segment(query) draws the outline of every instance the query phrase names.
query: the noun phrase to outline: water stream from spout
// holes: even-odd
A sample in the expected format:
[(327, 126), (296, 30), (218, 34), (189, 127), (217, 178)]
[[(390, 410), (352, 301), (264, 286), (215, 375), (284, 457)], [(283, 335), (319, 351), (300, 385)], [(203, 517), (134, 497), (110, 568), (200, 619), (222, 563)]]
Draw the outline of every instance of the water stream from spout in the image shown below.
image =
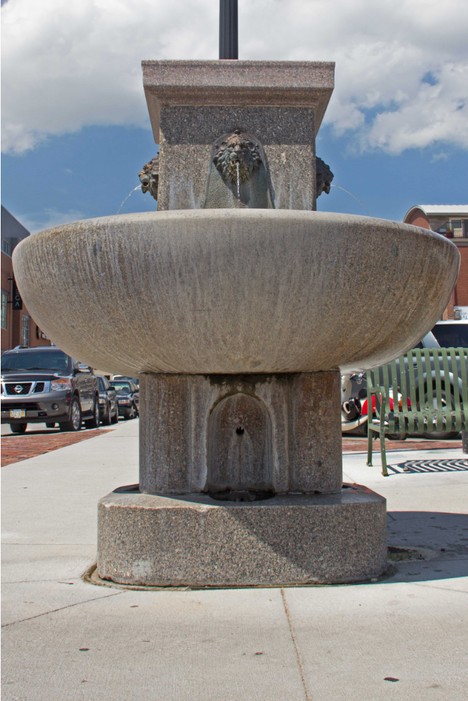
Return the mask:
[(236, 163), (237, 183), (237, 199), (240, 200), (240, 163), (238, 162)]
[(139, 184), (129, 192), (120, 205), (119, 210), (118, 208), (117, 214), (121, 214), (120, 213), (123, 207), (127, 201), (137, 190), (141, 190), (141, 184)]
[(338, 185), (336, 185), (332, 183), (331, 186), (333, 188), (339, 189), (341, 190), (350, 196), (358, 202), (359, 204), (364, 205), (364, 203), (356, 196), (351, 192), (344, 188)]

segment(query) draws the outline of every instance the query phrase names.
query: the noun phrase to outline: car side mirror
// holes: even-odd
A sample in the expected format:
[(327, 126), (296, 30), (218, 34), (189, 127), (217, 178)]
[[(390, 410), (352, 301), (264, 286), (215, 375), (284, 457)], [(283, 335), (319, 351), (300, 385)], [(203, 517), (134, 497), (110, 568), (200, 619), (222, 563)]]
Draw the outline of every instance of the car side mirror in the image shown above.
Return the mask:
[(91, 367), (85, 364), (81, 363), (80, 363), (75, 367), (76, 372), (83, 373), (92, 373), (93, 371)]

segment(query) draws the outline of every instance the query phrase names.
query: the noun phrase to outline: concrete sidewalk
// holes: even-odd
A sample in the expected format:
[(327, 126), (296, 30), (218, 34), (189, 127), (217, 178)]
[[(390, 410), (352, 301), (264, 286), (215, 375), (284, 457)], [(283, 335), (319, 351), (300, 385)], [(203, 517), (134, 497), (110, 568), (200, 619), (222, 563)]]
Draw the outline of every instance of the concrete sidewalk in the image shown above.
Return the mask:
[(95, 586), (82, 580), (81, 575), (95, 561), (97, 500), (118, 486), (138, 482), (138, 421), (122, 422), (112, 432), (3, 468), (3, 701), (377, 701), (381, 699), (459, 701), (467, 699), (468, 670), (468, 458), (460, 449), (388, 452), (391, 476), (382, 478), (378, 453), (373, 468), (367, 467), (362, 452), (344, 456), (345, 481), (363, 483), (388, 498), (389, 543), (394, 549), (393, 572), (382, 581), (357, 585), (295, 588), (185, 591), (137, 591)]

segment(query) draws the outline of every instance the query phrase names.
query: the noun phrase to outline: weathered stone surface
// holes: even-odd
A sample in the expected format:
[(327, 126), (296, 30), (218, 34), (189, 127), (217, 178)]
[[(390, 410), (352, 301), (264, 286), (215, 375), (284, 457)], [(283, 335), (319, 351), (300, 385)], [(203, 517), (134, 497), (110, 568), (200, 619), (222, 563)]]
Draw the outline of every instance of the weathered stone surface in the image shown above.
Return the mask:
[(333, 89), (334, 81), (334, 64), (317, 62), (213, 61), (194, 62), (174, 61), (143, 61), (143, 81), (155, 140), (160, 146), (160, 184), (158, 199), (158, 210), (229, 206), (223, 203), (230, 191), (225, 187), (224, 198), (218, 191), (213, 199), (212, 148), (223, 135), (239, 130), (250, 133), (263, 146), (266, 170), (260, 177), (261, 187), (268, 196), (248, 198), (260, 206), (282, 209), (315, 209), (315, 138)]
[(290, 467), (289, 492), (319, 492), (324, 493), (336, 491), (341, 487), (342, 471), (340, 400), (340, 372), (330, 372), (299, 374), (294, 377), (290, 392), (290, 412), (287, 436), (290, 453)]
[(206, 491), (213, 493), (242, 490), (273, 492), (273, 461), (270, 414), (267, 407), (259, 398), (243, 392), (238, 392), (222, 398), (211, 410), (205, 434), (207, 443), (207, 480)]
[(354, 485), (335, 495), (275, 497), (261, 502), (247, 503), (222, 502), (200, 495), (173, 498), (141, 494), (130, 491), (114, 492), (100, 500), (98, 520), (98, 552), (97, 569), (100, 577), (120, 583), (169, 586), (224, 586), (275, 585), (352, 582), (382, 575), (386, 565), (386, 526), (385, 499), (362, 487)]
[[(22, 296), (32, 316), (48, 336), (63, 349), (83, 361), (110, 372), (134, 375), (141, 372), (207, 374), (315, 372), (337, 368), (356, 370), (382, 364), (415, 345), (441, 315), (458, 274), (459, 255), (455, 246), (443, 237), (427, 230), (373, 218), (317, 212), (228, 209), (146, 213), (101, 218), (66, 225), (25, 238), (13, 252), (15, 275)], [(355, 300), (370, 300), (357, 308)]]
[(145, 493), (177, 494), (245, 490), (281, 493), (335, 493), (340, 491), (342, 482), (340, 414), (340, 376), (338, 371), (309, 374), (221, 376), (143, 374), (140, 383), (140, 490)]
[(319, 127), (333, 90), (334, 82), (334, 63), (329, 62), (255, 61), (169, 61), (147, 60), (142, 62), (144, 88), (156, 142), (159, 135), (159, 117), (161, 106), (169, 104), (192, 105), (224, 105), (236, 107), (247, 107), (253, 105), (292, 105), (312, 108), (317, 112), (316, 131)]
[(274, 209), (315, 209), (315, 183), (314, 110), (303, 107), (281, 107), (274, 105), (268, 106), (243, 108), (222, 106), (177, 106), (165, 105), (161, 110), (161, 129), (159, 159), (159, 171), (158, 210), (177, 209), (195, 209), (212, 206), (209, 194), (209, 177), (212, 166), (212, 153), (215, 142), (225, 134), (240, 129), (253, 135), (262, 144), (269, 183), (269, 195)]

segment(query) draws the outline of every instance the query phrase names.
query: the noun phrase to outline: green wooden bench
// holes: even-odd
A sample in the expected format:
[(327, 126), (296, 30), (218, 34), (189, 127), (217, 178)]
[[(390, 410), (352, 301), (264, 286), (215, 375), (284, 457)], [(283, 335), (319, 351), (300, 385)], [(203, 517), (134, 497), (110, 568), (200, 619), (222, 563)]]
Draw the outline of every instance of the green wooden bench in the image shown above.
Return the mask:
[(386, 365), (367, 372), (367, 394), (368, 408), (374, 406), (374, 412), (369, 414), (368, 429), (368, 465), (372, 465), (372, 440), (374, 436), (380, 438), (380, 445), (383, 475), (388, 476), (385, 446), (385, 438), (392, 435), (411, 434), (419, 435), (434, 434), (438, 432), (459, 432), (468, 429), (468, 348), (431, 348), (429, 349), (414, 349)]

